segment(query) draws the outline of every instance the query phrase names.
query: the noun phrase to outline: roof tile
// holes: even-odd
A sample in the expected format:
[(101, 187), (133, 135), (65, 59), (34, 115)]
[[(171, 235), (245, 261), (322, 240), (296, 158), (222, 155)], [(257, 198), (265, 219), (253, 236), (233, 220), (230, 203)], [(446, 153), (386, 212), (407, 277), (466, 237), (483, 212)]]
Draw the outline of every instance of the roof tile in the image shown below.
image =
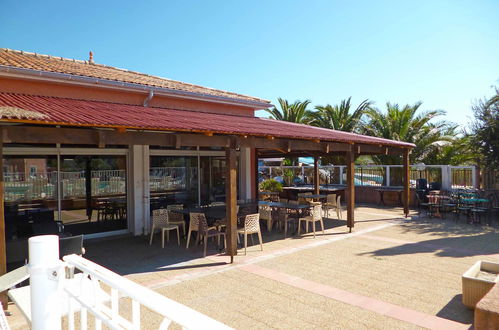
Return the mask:
[(51, 56), (0, 48), (0, 66), (6, 66), (43, 71), (61, 73), (122, 82), (137, 84), (199, 94), (204, 95), (230, 98), (231, 99), (262, 103), (270, 103), (269, 101), (258, 98), (230, 92), (177, 81), (137, 72), (99, 64), (91, 63), (84, 61)]
[[(8, 93), (0, 93), (0, 121), (14, 121), (67, 126), (112, 127), (121, 127), (150, 130), (204, 132), (227, 134), (262, 136), (269, 136), (300, 139), (317, 139), (328, 141), (374, 144), (381, 144), (386, 146), (407, 147), (414, 147), (414, 144), (368, 136), (264, 118), (200, 112), (173, 109), (146, 107), (105, 102)], [(2, 108), (10, 109), (15, 106), (16, 111), (2, 111)], [(32, 117), (22, 115), (27, 113)], [(32, 119), (37, 114), (37, 120)]]

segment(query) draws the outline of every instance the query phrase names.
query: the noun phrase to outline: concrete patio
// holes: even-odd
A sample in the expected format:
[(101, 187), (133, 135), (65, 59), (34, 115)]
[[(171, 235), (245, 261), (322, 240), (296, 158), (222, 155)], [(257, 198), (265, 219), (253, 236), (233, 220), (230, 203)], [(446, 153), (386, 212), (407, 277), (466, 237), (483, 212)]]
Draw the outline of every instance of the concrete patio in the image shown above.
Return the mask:
[[(356, 210), (356, 225), (353, 233), (349, 234), (344, 221), (324, 220), (327, 228), (325, 235), (319, 234), (316, 239), (309, 235), (284, 239), (282, 231), (269, 233), (263, 228), (264, 252), (260, 251), (259, 245), (249, 246), (247, 256), (237, 256), (234, 264), (228, 264), (229, 257), (217, 255), (213, 243), (209, 242), (211, 252), (207, 258), (202, 258), (202, 247), (196, 246), (186, 250), (184, 240), (180, 249), (173, 237), (163, 250), (158, 234), (150, 247), (146, 237), (126, 237), (86, 242), (86, 257), (168, 297), (197, 310), (234, 328), (296, 328), (403, 329), (407, 328), (462, 329), (469, 328), (473, 321), (473, 313), (461, 304), (461, 274), (477, 260), (499, 261), (499, 232), (496, 221), (494, 227), (470, 225), (461, 220), (458, 224), (452, 219), (430, 219), (411, 213), (412, 217), (408, 219), (401, 218), (402, 209), (358, 206)], [(147, 329), (159, 326), (159, 317), (144, 309), (141, 317)], [(9, 317), (13, 329), (23, 328), (18, 311), (12, 305), (13, 316)]]

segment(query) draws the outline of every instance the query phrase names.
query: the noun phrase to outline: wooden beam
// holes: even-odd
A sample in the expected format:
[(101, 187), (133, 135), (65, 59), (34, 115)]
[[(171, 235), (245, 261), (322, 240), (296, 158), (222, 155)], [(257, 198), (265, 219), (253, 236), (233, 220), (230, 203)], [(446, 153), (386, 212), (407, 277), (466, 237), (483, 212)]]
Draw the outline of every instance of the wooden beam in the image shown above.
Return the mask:
[[(3, 148), (2, 129), (0, 126), (0, 276), (5, 274), (7, 270), (6, 244), (5, 220), (4, 211), (4, 184), (3, 161)], [(0, 301), (4, 309), (7, 309), (8, 305), (8, 298), (6, 292), (0, 292)]]
[[(283, 138), (271, 138), (251, 136), (217, 135), (208, 136), (204, 134), (144, 131), (133, 131), (127, 130), (120, 132), (116, 130), (85, 128), (68, 128), (28, 126), (4, 126), (3, 135), (4, 143), (49, 144), (86, 144), (99, 146), (106, 145), (149, 145), (179, 148), (183, 146), (228, 147), (231, 139), (235, 139), (238, 146), (262, 149), (276, 149), (300, 153), (307, 152), (313, 154), (324, 155), (350, 151), (351, 146), (347, 143), (318, 141)], [(376, 145), (356, 144), (363, 154), (399, 154), (403, 153), (404, 148), (387, 147)]]
[(232, 263), (237, 252), (237, 215), (236, 211), (237, 203), (237, 179), (236, 156), (236, 152), (235, 148), (230, 148), (226, 148), (226, 219), (227, 223), (226, 228), (226, 251), (229, 256)]
[(174, 136), (175, 144), (175, 149), (180, 149), (181, 147), (181, 137), (180, 135), (176, 135)]
[(404, 184), (403, 190), (404, 188), (403, 194), (404, 214), (406, 218), (409, 216), (409, 212), (410, 192), (410, 172), (409, 155), (409, 151), (407, 148), (404, 152), (403, 157), (403, 169), (404, 175), (403, 186)]
[(347, 197), (347, 227), (349, 228), (349, 232), (351, 232), (355, 222), (354, 218), (355, 196), (355, 186), (354, 182), (355, 170), (354, 166), (355, 158), (355, 154), (353, 146), (351, 151), (347, 153), (346, 161), (347, 177), (347, 187), (346, 191)]
[(101, 148), (105, 148), (105, 139), (104, 134), (102, 130), (99, 130), (98, 133), (98, 147)]
[(320, 191), (320, 179), (319, 166), (318, 161), (319, 163), (319, 158), (320, 157), (316, 156), (314, 158), (314, 194), (318, 195)]

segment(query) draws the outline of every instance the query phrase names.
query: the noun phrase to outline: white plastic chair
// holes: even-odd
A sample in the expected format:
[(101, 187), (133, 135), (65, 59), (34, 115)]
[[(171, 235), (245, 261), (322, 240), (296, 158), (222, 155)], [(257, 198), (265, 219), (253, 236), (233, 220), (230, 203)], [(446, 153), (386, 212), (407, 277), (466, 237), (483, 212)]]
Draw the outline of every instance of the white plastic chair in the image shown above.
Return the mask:
[(168, 214), (168, 223), (174, 225), (178, 225), (182, 226), (183, 233), (185, 236), (186, 230), (186, 224), (184, 220), (184, 215), (180, 213), (174, 212), (172, 211), (175, 210), (182, 210), (184, 205), (180, 204), (173, 204), (167, 206)]
[(261, 232), (259, 220), (260, 219), (260, 215), (261, 214), (257, 213), (256, 214), (252, 214), (246, 215), (244, 223), (244, 228), (238, 230), (238, 244), (239, 242), (239, 235), (244, 235), (244, 252), (246, 256), (247, 244), (247, 236), (250, 235), (254, 234), (258, 234), (259, 241), (260, 243), (261, 251), (263, 251), (262, 237)]
[(341, 197), (340, 195), (336, 196), (336, 194), (329, 194), (328, 196), (327, 194), (327, 199), (326, 203), (323, 204), (323, 208), (326, 217), (329, 217), (329, 211), (332, 210), (336, 210), (337, 218), (337, 219), (341, 219), (342, 214), (341, 205)]
[(164, 248), (165, 232), (167, 233), (167, 242), (169, 239), (169, 231), (173, 230), (177, 230), (177, 234), (178, 244), (180, 247), (180, 240), (179, 227), (178, 225), (170, 224), (168, 221), (168, 211), (165, 209), (158, 209), (153, 211), (152, 221), (152, 225), (150, 239), (150, 246), (152, 242), (155, 229), (161, 229), (162, 244), (162, 248)]
[(324, 228), (323, 221), (321, 213), (321, 209), (322, 207), (320, 203), (316, 203), (315, 205), (314, 203), (312, 210), (312, 215), (300, 218), (299, 217), (298, 228), (298, 235), (300, 235), (301, 223), (303, 221), (305, 222), (306, 226), (306, 230), (308, 233), (308, 224), (312, 222), (312, 226), (314, 237), (315, 238), (316, 236), (315, 223), (320, 222), (323, 234), (324, 234)]

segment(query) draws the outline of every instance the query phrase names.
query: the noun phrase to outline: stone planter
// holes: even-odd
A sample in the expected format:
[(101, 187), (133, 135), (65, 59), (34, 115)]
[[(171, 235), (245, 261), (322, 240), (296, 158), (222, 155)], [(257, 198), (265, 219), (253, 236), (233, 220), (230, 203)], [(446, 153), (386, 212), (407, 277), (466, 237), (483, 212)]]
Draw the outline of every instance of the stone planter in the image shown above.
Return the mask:
[(462, 303), (469, 308), (474, 309), (476, 305), (488, 292), (496, 283), (499, 283), (499, 276), (496, 276), (494, 280), (481, 278), (478, 277), (480, 271), (483, 271), (498, 274), (499, 272), (499, 263), (495, 263), (483, 261), (478, 261), (462, 275)]

